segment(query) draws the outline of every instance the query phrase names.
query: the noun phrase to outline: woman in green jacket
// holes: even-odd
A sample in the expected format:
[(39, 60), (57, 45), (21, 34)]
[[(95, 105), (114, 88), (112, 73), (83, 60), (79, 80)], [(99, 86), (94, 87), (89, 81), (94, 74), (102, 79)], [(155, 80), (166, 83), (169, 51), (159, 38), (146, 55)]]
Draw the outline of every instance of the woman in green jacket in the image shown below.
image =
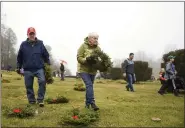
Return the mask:
[(78, 72), (80, 76), (84, 82), (86, 87), (86, 103), (85, 101), (86, 108), (89, 108), (91, 106), (95, 111), (99, 110), (99, 109), (95, 103), (94, 97), (93, 82), (94, 84), (95, 75), (97, 71), (97, 70), (92, 67), (93, 64), (96, 64), (96, 60), (95, 59), (92, 55), (93, 51), (97, 50), (101, 50), (99, 46), (98, 45), (98, 41), (99, 35), (97, 33), (91, 32), (93, 33), (89, 33), (88, 38), (87, 36), (84, 40), (84, 43), (79, 47), (77, 55), (78, 67)]

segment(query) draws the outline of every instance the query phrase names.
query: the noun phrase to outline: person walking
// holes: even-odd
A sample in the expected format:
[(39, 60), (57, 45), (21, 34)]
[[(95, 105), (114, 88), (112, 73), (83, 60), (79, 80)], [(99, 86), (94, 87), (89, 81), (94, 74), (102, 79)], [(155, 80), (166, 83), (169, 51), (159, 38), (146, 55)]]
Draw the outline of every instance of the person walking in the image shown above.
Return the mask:
[(166, 70), (164, 78), (167, 79), (167, 85), (170, 86), (168, 85), (173, 85), (173, 91), (175, 96), (179, 96), (178, 91), (176, 87), (175, 82), (177, 71), (175, 69), (175, 65), (173, 63), (175, 59), (175, 56), (170, 56), (172, 55), (168, 56), (168, 61), (166, 65)]
[(60, 67), (61, 75), (61, 80), (64, 81), (64, 76), (65, 68), (63, 63), (62, 62)]
[(97, 70), (92, 67), (93, 64), (96, 64), (96, 61), (94, 57), (92, 56), (91, 56), (93, 51), (98, 50), (100, 51), (101, 50), (99, 46), (98, 45), (98, 41), (99, 35), (97, 33), (91, 32), (93, 33), (89, 33), (88, 38), (87, 36), (84, 40), (84, 42), (79, 48), (77, 54), (78, 68), (78, 72), (80, 76), (85, 84), (86, 88), (86, 97), (85, 106), (86, 108), (90, 108), (91, 107), (95, 111), (99, 110), (99, 107), (95, 104), (94, 91), (93, 86), (95, 78), (95, 73), (96, 75)]
[(136, 77), (134, 71), (134, 63), (133, 59), (134, 57), (134, 53), (130, 53), (129, 56), (130, 57), (126, 59), (121, 65), (123, 73), (123, 77), (126, 78), (127, 78), (128, 85), (127, 83), (126, 87), (127, 91), (131, 90), (129, 91), (134, 92), (133, 82), (134, 84), (136, 81)]
[(38, 86), (39, 84), (38, 92), (37, 103), (38, 103), (40, 107), (44, 107), (44, 98), (46, 90), (46, 81), (44, 71), (44, 63), (50, 64), (49, 54), (44, 45), (42, 40), (39, 40), (36, 36), (36, 32), (35, 28), (31, 27), (27, 29), (27, 39), (21, 43), (18, 53), (17, 58), (17, 73), (20, 74), (20, 69), (23, 68), (24, 70), (24, 78), (26, 90), (28, 101), (31, 104), (36, 104), (36, 101), (34, 92), (33, 87), (34, 77), (37, 77), (38, 79)]

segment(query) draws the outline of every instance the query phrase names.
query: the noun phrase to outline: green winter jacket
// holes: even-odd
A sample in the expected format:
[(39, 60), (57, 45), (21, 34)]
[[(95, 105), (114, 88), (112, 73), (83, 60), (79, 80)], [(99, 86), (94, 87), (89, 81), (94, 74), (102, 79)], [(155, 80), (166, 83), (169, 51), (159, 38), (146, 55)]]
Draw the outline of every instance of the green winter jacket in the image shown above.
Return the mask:
[(80, 47), (78, 50), (77, 57), (78, 65), (77, 69), (79, 74), (80, 73), (87, 73), (95, 75), (97, 71), (98, 70), (93, 69), (90, 65), (88, 65), (86, 61), (86, 57), (92, 56), (91, 55), (94, 50), (101, 50), (99, 46), (98, 45), (98, 44), (94, 46), (90, 46), (88, 42), (88, 38), (87, 36), (84, 40), (84, 42)]

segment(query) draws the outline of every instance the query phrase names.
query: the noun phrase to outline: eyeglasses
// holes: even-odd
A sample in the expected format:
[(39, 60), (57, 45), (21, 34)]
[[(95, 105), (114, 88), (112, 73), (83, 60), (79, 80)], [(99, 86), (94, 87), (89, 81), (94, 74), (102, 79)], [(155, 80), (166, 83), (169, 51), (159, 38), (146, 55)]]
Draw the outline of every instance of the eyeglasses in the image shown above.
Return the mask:
[(33, 32), (29, 33), (30, 36), (35, 35), (35, 34), (36, 33)]

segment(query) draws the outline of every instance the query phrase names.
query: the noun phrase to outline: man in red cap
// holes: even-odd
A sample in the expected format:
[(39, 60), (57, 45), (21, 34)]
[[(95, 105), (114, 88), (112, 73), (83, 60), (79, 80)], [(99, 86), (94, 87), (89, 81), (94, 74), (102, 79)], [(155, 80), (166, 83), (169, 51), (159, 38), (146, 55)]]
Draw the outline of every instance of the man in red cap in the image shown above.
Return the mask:
[(37, 101), (40, 107), (44, 107), (44, 98), (46, 90), (46, 83), (44, 71), (44, 63), (48, 63), (50, 65), (49, 55), (43, 43), (44, 42), (36, 38), (36, 32), (34, 28), (33, 27), (29, 27), (27, 31), (27, 39), (21, 43), (20, 48), (18, 52), (17, 61), (17, 73), (21, 74), (20, 73), (20, 69), (22, 68), (24, 69), (24, 73), (25, 85), (27, 94), (28, 102), (31, 104), (35, 104), (36, 102), (35, 96), (33, 88), (34, 77), (37, 77), (39, 86), (38, 93)]

